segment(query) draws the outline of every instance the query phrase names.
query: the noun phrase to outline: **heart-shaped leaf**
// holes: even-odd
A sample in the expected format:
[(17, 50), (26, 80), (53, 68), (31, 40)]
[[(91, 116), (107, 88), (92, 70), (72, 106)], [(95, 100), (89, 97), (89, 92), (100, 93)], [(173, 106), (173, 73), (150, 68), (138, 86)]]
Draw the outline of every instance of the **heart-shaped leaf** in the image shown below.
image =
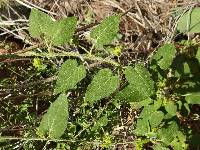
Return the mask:
[(77, 18), (73, 17), (70, 17), (62, 19), (58, 21), (53, 21), (50, 16), (38, 10), (34, 9), (32, 9), (31, 12), (29, 19), (29, 31), (30, 35), (34, 38), (36, 38), (43, 37), (41, 38), (50, 44), (56, 46), (62, 45), (69, 42), (72, 38), (75, 31), (76, 24), (77, 22)]
[(56, 138), (60, 138), (64, 132), (67, 126), (68, 118), (69, 115), (68, 110), (68, 100), (66, 95), (64, 94), (62, 94), (52, 103), (47, 112), (43, 117), (41, 121), (40, 125), (38, 129), (38, 133), (44, 135), (48, 135), (48, 137), (53, 139)]
[(117, 31), (118, 33), (119, 27), (120, 17), (117, 15), (112, 15), (114, 16), (110, 16), (104, 19), (101, 24), (100, 24), (95, 28), (92, 30), (90, 35), (95, 41), (96, 48), (97, 47), (103, 47), (101, 46), (106, 45), (111, 44), (111, 43), (116, 36), (117, 36)]
[(154, 55), (152, 59), (155, 59), (160, 67), (161, 68), (166, 70), (167, 69), (171, 66), (172, 63), (174, 58), (175, 58), (176, 50), (175, 46), (172, 44), (166, 44), (164, 45), (158, 49), (158, 50), (155, 55)]
[(117, 76), (113, 76), (112, 73), (113, 72), (109, 69), (102, 69), (95, 75), (92, 81), (88, 87), (85, 96), (85, 100), (88, 101), (93, 104), (95, 102), (99, 101), (99, 100), (108, 96), (114, 92), (117, 88), (119, 85), (119, 78)]
[(69, 59), (70, 60), (68, 60), (62, 64), (61, 68), (58, 74), (58, 78), (56, 83), (56, 87), (55, 88), (54, 93), (57, 94), (61, 93), (74, 88), (78, 82), (80, 82), (86, 75), (86, 71), (84, 66), (82, 65), (78, 65), (77, 61)]

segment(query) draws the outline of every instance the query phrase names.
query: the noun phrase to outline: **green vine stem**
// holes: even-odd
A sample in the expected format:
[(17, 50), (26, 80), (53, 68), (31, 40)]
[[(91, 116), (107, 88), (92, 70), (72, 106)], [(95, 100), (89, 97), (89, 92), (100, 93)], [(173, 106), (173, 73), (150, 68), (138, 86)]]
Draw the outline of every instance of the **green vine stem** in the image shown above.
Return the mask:
[(30, 52), (20, 53), (15, 54), (15, 55), (23, 57), (35, 56), (36, 57), (46, 57), (50, 58), (51, 57), (62, 57), (66, 56), (71, 57), (83, 58), (84, 59), (93, 61), (97, 61), (101, 63), (106, 63), (116, 66), (120, 66), (120, 64), (113, 60), (109, 58), (104, 58), (93, 56), (92, 56), (81, 54), (74, 52), (69, 52), (55, 53), (51, 52), (53, 53), (45, 53), (47, 52), (37, 53), (32, 51), (28, 51)]

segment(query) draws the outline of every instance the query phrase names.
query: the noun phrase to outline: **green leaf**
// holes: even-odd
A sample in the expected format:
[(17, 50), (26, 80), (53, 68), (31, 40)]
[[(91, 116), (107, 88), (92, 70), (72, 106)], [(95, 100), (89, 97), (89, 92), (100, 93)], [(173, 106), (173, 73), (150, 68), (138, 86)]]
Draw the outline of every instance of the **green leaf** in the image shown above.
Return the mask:
[(102, 117), (94, 124), (94, 125), (91, 130), (92, 131), (96, 131), (101, 127), (106, 126), (108, 123), (108, 119), (106, 115)]
[(162, 100), (161, 100), (154, 101), (154, 104), (149, 105), (143, 108), (143, 109), (139, 117), (140, 118), (147, 118), (147, 116), (149, 116), (160, 108), (162, 104)]
[(170, 145), (170, 144), (174, 139), (177, 135), (177, 134), (179, 131), (177, 123), (175, 121), (171, 121), (173, 122), (169, 122), (171, 123), (166, 127), (161, 128), (158, 132), (158, 136), (162, 142), (163, 142), (168, 145)]
[(171, 114), (167, 113), (166, 115), (165, 113), (164, 119), (167, 120), (172, 119), (173, 116)]
[(47, 134), (49, 138), (53, 138), (52, 139), (56, 138), (60, 138), (63, 134), (67, 126), (68, 118), (69, 114), (68, 111), (68, 100), (65, 94), (62, 94), (52, 103), (47, 112), (43, 117), (41, 121), (40, 125), (38, 129), (39, 134), (45, 135)]
[(177, 111), (177, 105), (172, 101), (168, 101), (166, 105), (165, 104), (165, 109), (170, 115), (175, 116)]
[(166, 44), (164, 45), (158, 49), (158, 50), (155, 55), (154, 55), (152, 59), (155, 59), (160, 67), (161, 68), (166, 70), (167, 69), (171, 66), (172, 63), (176, 53), (176, 49), (174, 45), (172, 44)]
[(112, 75), (112, 71), (109, 69), (102, 69), (95, 75), (92, 81), (88, 87), (85, 96), (85, 100), (90, 102), (92, 104), (102, 99), (103, 98), (107, 97), (115, 91), (119, 85), (120, 81), (118, 77)]
[(188, 148), (188, 143), (187, 145), (188, 141), (187, 143), (187, 137), (183, 132), (179, 131), (177, 133), (177, 137), (174, 139), (170, 145), (172, 146), (174, 150), (187, 150)]
[(188, 94), (185, 98), (188, 104), (200, 104), (200, 93), (198, 92), (196, 93), (192, 93)]
[(187, 140), (187, 137), (183, 132), (179, 131), (178, 132), (177, 134), (179, 141), (184, 142), (188, 141)]
[(170, 146), (171, 145), (172, 148), (173, 146), (173, 150), (188, 150), (188, 144), (186, 144), (186, 141), (184, 141), (178, 138), (176, 138), (171, 142)]
[(176, 102), (177, 103), (177, 107), (180, 111), (183, 105), (183, 103), (181, 100)]
[(197, 33), (199, 33), (200, 31), (200, 8), (193, 8), (193, 9), (188, 11), (182, 16), (181, 16), (177, 25), (177, 30), (179, 30), (181, 32)]
[(150, 74), (147, 69), (140, 65), (136, 65), (134, 68), (129, 66), (129, 67), (126, 68), (124, 72), (125, 74), (125, 76), (129, 83), (133, 92), (133, 93), (137, 93), (138, 96), (139, 94), (140, 100), (144, 100), (148, 98), (153, 95), (155, 91), (154, 88), (154, 83), (150, 76)]
[(46, 40), (48, 43), (53, 45), (56, 46), (62, 45), (68, 42), (72, 39), (73, 35), (74, 34), (77, 21), (77, 18), (73, 17), (64, 18), (64, 19), (57, 21), (53, 21), (50, 16), (38, 10), (34, 9), (32, 9), (31, 12), (29, 19), (29, 30), (30, 34), (33, 38), (37, 38), (43, 36), (44, 40)]
[(77, 21), (77, 18), (73, 17), (70, 17), (54, 22), (52, 26), (49, 26), (49, 28), (47, 33), (48, 39), (49, 37), (50, 43), (51, 41), (53, 45), (56, 46), (62, 45), (68, 42), (70, 42), (70, 41), (72, 38), (74, 34)]
[(142, 107), (147, 106), (154, 101), (150, 98), (148, 98), (148, 99), (140, 101), (141, 102), (130, 102), (130, 105), (132, 109), (140, 109)]
[[(174, 150), (184, 150), (183, 146), (182, 148), (183, 143), (180, 142), (176, 140), (177, 141), (173, 141), (171, 145), (172, 145), (173, 149)], [(185, 148), (185, 150), (186, 150), (186, 149)]]
[(162, 121), (164, 117), (164, 113), (161, 111), (155, 111), (155, 112), (150, 114), (150, 116), (146, 116), (148, 119), (151, 126), (151, 128), (156, 128), (159, 124), (160, 126), (160, 124)]
[[(197, 50), (197, 54), (196, 57), (197, 59), (191, 58), (186, 58), (189, 57), (184, 54), (185, 55), (177, 55), (173, 62), (173, 68), (175, 71), (175, 77), (180, 77), (187, 76), (185, 77), (189, 76), (191, 77), (191, 76), (199, 74), (199, 63), (198, 60), (197, 62), (199, 56), (198, 55), (200, 54)], [(190, 53), (192, 53), (191, 51)]]
[(53, 21), (50, 16), (36, 9), (32, 9), (29, 17), (29, 31), (30, 35), (34, 38), (38, 38), (39, 37), (43, 34), (46, 34), (48, 32), (49, 28), (53, 23)]
[(78, 82), (80, 82), (86, 75), (86, 71), (84, 66), (82, 65), (78, 65), (77, 61), (69, 59), (70, 60), (68, 60), (62, 64), (61, 68), (58, 74), (58, 78), (56, 84), (56, 86), (54, 92), (56, 94), (58, 94), (74, 88)]
[(160, 144), (157, 144), (153, 146), (153, 150), (171, 150), (169, 148), (165, 147), (164, 146)]
[(112, 15), (114, 16), (110, 16), (104, 19), (101, 24), (99, 24), (96, 28), (92, 30), (90, 35), (95, 41), (95, 46), (98, 47), (98, 48), (104, 46), (102, 45), (106, 45), (111, 44), (111, 43), (116, 36), (117, 36), (117, 31), (118, 33), (119, 27), (120, 17), (117, 15)]
[(135, 68), (129, 67), (128, 66), (124, 72), (127, 80), (128, 80), (129, 84), (129, 85), (116, 94), (116, 98), (130, 102), (136, 102), (141, 101), (147, 99), (152, 95), (154, 94), (154, 84), (147, 69), (140, 65), (136, 65)]
[(153, 132), (149, 132), (145, 134), (146, 137), (150, 139), (155, 139), (157, 137), (157, 133)]
[(136, 129), (132, 132), (135, 132), (133, 133), (139, 136), (143, 136), (146, 135), (149, 131), (150, 130), (148, 120), (144, 119), (139, 119), (137, 120)]
[(189, 104), (188, 103), (184, 103), (184, 107), (187, 112), (187, 115), (189, 115), (191, 110), (190, 109)]
[(143, 100), (143, 96), (142, 98), (141, 96), (135, 89), (133, 85), (129, 85), (127, 86), (116, 94), (115, 98), (116, 98), (120, 100), (124, 100), (128, 102), (134, 102)]

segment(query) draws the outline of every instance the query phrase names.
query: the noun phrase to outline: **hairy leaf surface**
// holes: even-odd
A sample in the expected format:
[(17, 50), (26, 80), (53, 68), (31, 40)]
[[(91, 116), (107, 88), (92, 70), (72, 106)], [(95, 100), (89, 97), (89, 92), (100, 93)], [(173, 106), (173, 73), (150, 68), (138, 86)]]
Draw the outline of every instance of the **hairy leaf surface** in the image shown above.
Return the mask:
[(158, 135), (161, 140), (162, 141), (166, 144), (169, 145), (173, 140), (179, 131), (177, 123), (175, 121), (171, 121), (173, 122), (169, 122), (171, 123), (166, 127), (161, 128), (158, 132)]
[(151, 102), (152, 104), (153, 100), (150, 98), (143, 100), (139, 102), (130, 102), (130, 105), (132, 109), (140, 109), (142, 107), (150, 105)]
[(136, 89), (135, 91), (134, 85), (129, 85), (127, 86), (117, 93), (115, 97), (116, 98), (120, 100), (124, 100), (130, 102), (136, 102), (144, 99), (137, 91)]
[(115, 91), (119, 85), (120, 82), (118, 77), (112, 75), (112, 71), (109, 69), (102, 69), (95, 75), (92, 81), (88, 87), (85, 96), (85, 100), (90, 102), (91, 103), (97, 102), (98, 101), (103, 98), (107, 97)]
[(45, 135), (47, 134), (48, 136), (49, 137), (53, 139), (56, 138), (60, 138), (64, 132), (67, 126), (68, 116), (69, 116), (68, 109), (68, 100), (66, 95), (64, 94), (62, 94), (52, 103), (47, 112), (43, 117), (41, 121), (40, 125), (38, 129), (39, 133)]
[(77, 21), (77, 18), (73, 17), (67, 17), (69, 18), (65, 18), (61, 20), (54, 22), (52, 26), (49, 26), (49, 29), (47, 33), (48, 36), (50, 41), (55, 46), (63, 45), (64, 44), (70, 42), (70, 41), (72, 38), (74, 34)]
[(131, 84), (132, 91), (138, 95), (139, 95), (140, 101), (145, 99), (153, 95), (155, 91), (154, 88), (154, 83), (152, 79), (151, 78), (150, 74), (147, 69), (140, 65), (136, 65), (133, 69), (133, 67), (127, 67), (125, 71), (124, 71), (126, 79), (128, 80), (129, 84), (130, 86)]
[(39, 37), (43, 34), (46, 35), (49, 30), (49, 27), (53, 25), (53, 21), (50, 16), (45, 13), (40, 11), (36, 9), (32, 9), (31, 12), (30, 16), (29, 17), (29, 31), (30, 35), (34, 38), (38, 38)]
[(29, 31), (30, 33), (33, 38), (39, 38), (37, 37), (43, 36), (43, 37), (48, 43), (53, 45), (56, 46), (62, 45), (68, 42), (72, 39), (73, 35), (74, 34), (77, 21), (77, 18), (73, 17), (64, 18), (64, 19), (57, 21), (53, 21), (50, 16), (38, 10), (34, 9), (32, 9), (31, 12), (29, 19)]
[[(151, 127), (151, 128), (155, 128), (160, 125), (160, 124), (164, 118), (164, 113), (160, 111), (156, 111), (156, 109), (153, 105), (149, 105), (152, 107), (148, 107), (148, 106), (143, 109), (143, 113), (144, 112), (141, 116), (140, 114), (140, 118), (138, 118), (137, 125), (136, 124), (136, 129), (134, 130), (135, 134), (140, 135), (144, 135), (151, 134), (150, 132), (150, 128)], [(150, 123), (150, 125), (151, 126), (149, 127), (149, 126)]]
[(147, 118), (147, 116), (151, 115), (153, 113), (158, 110), (161, 106), (162, 105), (162, 101), (160, 100), (156, 101), (154, 101), (154, 104), (149, 105), (143, 108), (143, 109), (139, 117), (142, 118)]
[(141, 136), (143, 136), (149, 132), (150, 130), (150, 129), (149, 125), (148, 120), (144, 119), (139, 119), (137, 120), (136, 129), (134, 130), (134, 134)]
[(164, 113), (161, 111), (155, 111), (155, 112), (150, 114), (150, 116), (146, 116), (148, 119), (152, 129), (153, 128), (154, 128), (158, 126), (162, 121), (164, 117)]
[(91, 130), (92, 131), (96, 131), (100, 128), (106, 126), (108, 123), (108, 119), (106, 115), (102, 117), (94, 124), (94, 125)]
[(154, 150), (168, 150), (170, 149), (163, 146), (165, 145), (157, 144), (152, 147), (153, 149)]
[(172, 44), (166, 44), (164, 45), (158, 49), (158, 50), (154, 56), (153, 55), (153, 59), (155, 59), (160, 67), (161, 68), (166, 70), (167, 69), (171, 66), (172, 63), (174, 58), (175, 58), (176, 50), (175, 46)]
[(96, 47), (102, 47), (104, 45), (110, 44), (116, 36), (119, 29), (119, 27), (120, 17), (117, 15), (112, 15), (114, 16), (110, 16), (104, 19), (101, 24), (100, 24), (95, 28), (92, 30), (90, 35), (92, 39), (93, 38), (96, 42), (95, 43)]
[(56, 85), (54, 92), (56, 94), (67, 91), (68, 90), (73, 89), (79, 81), (80, 82), (86, 75), (86, 71), (84, 66), (82, 65), (78, 65), (77, 61), (69, 59), (70, 60), (68, 60), (62, 64), (61, 68), (58, 74), (58, 77)]
[(177, 111), (177, 105), (172, 101), (168, 101), (166, 105), (165, 104), (165, 109), (170, 115), (175, 116)]

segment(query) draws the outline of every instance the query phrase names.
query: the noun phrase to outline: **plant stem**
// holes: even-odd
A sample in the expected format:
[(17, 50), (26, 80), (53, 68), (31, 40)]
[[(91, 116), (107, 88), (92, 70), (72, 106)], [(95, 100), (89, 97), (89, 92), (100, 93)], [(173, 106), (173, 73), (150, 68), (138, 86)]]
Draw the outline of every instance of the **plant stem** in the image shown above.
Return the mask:
[[(0, 141), (9, 140), (15, 140), (30, 141), (45, 141), (52, 142), (50, 141), (55, 142), (63, 142), (74, 143), (79, 142), (79, 143), (83, 142), (89, 144), (93, 144), (98, 142), (92, 142), (83, 140), (72, 140), (60, 139), (56, 139), (40, 138), (30, 138), (26, 137), (28, 138), (24, 137), (16, 137), (2, 136), (4, 137), (0, 137)], [(113, 146), (119, 144), (132, 144), (135, 142), (133, 141), (126, 141), (128, 142), (114, 143), (112, 144)], [(103, 144), (100, 142), (97, 143), (99, 144)]]
[(15, 54), (16, 55), (26, 57), (30, 56), (45, 57), (62, 57), (66, 56), (71, 57), (78, 57), (78, 58), (82, 57), (84, 59), (93, 61), (97, 61), (101, 63), (106, 63), (116, 66), (120, 66), (120, 64), (113, 60), (109, 58), (110, 59), (106, 58), (103, 58), (94, 56), (84, 55), (86, 54), (81, 54), (74, 52), (70, 52), (54, 53), (45, 53), (47, 52), (38, 53), (31, 51), (30, 52)]
[(6, 137), (0, 137), (0, 139), (1, 141), (6, 140), (21, 140), (36, 141), (47, 141), (62, 142), (72, 142), (72, 143), (77, 141), (68, 140), (64, 139), (55, 139), (41, 138), (33, 138), (19, 137), (10, 137), (4, 136)]

